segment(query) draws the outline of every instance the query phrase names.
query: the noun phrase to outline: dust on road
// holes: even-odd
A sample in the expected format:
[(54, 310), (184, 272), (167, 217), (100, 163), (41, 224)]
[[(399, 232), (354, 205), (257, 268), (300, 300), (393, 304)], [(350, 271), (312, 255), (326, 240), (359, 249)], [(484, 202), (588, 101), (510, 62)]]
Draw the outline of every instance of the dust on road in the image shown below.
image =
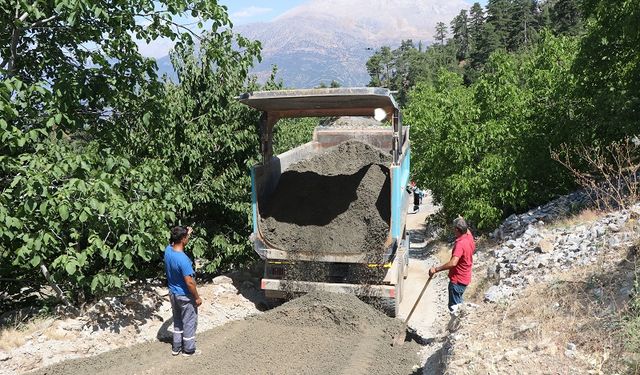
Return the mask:
[(123, 348), (93, 357), (65, 362), (40, 370), (36, 374), (58, 375), (93, 374), (208, 374), (361, 374), (411, 374), (419, 361), (417, 354), (419, 347), (414, 341), (397, 348), (391, 345), (392, 337), (403, 327), (400, 321), (386, 316), (354, 296), (325, 293), (312, 293), (287, 303), (264, 314), (241, 321), (236, 321), (198, 335), (198, 347), (203, 354), (193, 357), (171, 356), (169, 344), (159, 342)]

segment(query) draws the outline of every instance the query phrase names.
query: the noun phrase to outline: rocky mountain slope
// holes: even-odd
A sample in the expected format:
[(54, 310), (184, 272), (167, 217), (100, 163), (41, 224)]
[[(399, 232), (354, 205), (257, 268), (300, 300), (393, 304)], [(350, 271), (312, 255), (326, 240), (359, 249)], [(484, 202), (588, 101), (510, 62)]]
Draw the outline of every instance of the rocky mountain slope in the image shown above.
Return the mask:
[(376, 48), (385, 45), (397, 45), (401, 40), (410, 39), (427, 43), (432, 40), (436, 22), (448, 23), (462, 8), (468, 8), (469, 4), (462, 0), (441, 1), (435, 0), (311, 0), (283, 14), (271, 22), (250, 24), (238, 26), (235, 30), (246, 36), (263, 42), (263, 60), (253, 71), (261, 77), (265, 77), (270, 73), (272, 64), (279, 66), (279, 75), (288, 87), (310, 87), (335, 80), (346, 86), (367, 85), (369, 78), (364, 64)]
[[(469, 3), (463, 0), (311, 0), (292, 9), (270, 22), (256, 23), (235, 26), (233, 30), (245, 36), (263, 42), (262, 61), (254, 67), (253, 72), (262, 80), (268, 77), (274, 64), (278, 66), (279, 76), (287, 87), (312, 87), (335, 80), (344, 86), (365, 86), (369, 81), (365, 63), (377, 48), (385, 45), (396, 46), (403, 40), (410, 39), (428, 44), (432, 40), (436, 23), (443, 22), (447, 25), (462, 8), (469, 8)], [(159, 72), (175, 79), (168, 56), (158, 59)]]

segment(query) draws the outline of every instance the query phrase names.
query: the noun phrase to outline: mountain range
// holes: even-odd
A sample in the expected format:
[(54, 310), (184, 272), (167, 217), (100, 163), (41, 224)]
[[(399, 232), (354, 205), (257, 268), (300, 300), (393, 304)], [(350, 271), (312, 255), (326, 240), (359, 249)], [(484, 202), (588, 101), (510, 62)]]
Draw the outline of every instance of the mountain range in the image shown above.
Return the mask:
[[(364, 86), (370, 81), (366, 69), (366, 62), (376, 49), (384, 45), (397, 46), (403, 40), (410, 39), (428, 44), (432, 41), (436, 23), (443, 22), (447, 25), (461, 10), (470, 7), (465, 0), (311, 0), (287, 11), (270, 22), (253, 23), (235, 26), (235, 31), (251, 39), (260, 40), (262, 44), (262, 62), (256, 65), (252, 72), (262, 80), (269, 76), (272, 65), (278, 65), (278, 76), (287, 87), (312, 87), (335, 80), (343, 86)], [(161, 68), (168, 63), (167, 57), (157, 61)]]

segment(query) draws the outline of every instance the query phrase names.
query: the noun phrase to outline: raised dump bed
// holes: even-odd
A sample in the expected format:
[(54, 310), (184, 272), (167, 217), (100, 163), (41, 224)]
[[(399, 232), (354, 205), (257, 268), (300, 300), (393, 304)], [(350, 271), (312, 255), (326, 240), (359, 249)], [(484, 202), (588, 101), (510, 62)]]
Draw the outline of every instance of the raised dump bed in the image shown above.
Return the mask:
[[(359, 89), (335, 89), (291, 90), (246, 94), (240, 99), (243, 103), (263, 111), (261, 127), (263, 162), (252, 168), (253, 238), (255, 250), (266, 262), (262, 287), (270, 296), (279, 296), (286, 292), (306, 292), (317, 289), (399, 300), (408, 260), (405, 233), (406, 214), (410, 196), (406, 189), (409, 178), (410, 149), (407, 128), (402, 128), (395, 102), (386, 89), (363, 88)], [(343, 122), (336, 126), (322, 126), (315, 129), (312, 141), (276, 156), (271, 155), (271, 134), (277, 119), (288, 117), (363, 115), (372, 116), (377, 107), (391, 116), (391, 126), (370, 126), (370, 121)]]

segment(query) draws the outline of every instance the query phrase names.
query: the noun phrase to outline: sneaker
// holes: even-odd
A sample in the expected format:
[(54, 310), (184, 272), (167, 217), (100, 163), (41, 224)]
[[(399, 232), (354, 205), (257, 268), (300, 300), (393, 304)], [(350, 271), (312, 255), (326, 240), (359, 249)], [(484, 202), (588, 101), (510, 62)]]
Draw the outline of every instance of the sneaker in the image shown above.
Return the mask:
[(174, 350), (172, 350), (172, 356), (176, 356), (180, 354), (182, 351), (181, 349), (176, 351)]
[(193, 355), (198, 355), (202, 354), (201, 350), (196, 350), (192, 352), (182, 352), (182, 355), (188, 357), (195, 356)]

